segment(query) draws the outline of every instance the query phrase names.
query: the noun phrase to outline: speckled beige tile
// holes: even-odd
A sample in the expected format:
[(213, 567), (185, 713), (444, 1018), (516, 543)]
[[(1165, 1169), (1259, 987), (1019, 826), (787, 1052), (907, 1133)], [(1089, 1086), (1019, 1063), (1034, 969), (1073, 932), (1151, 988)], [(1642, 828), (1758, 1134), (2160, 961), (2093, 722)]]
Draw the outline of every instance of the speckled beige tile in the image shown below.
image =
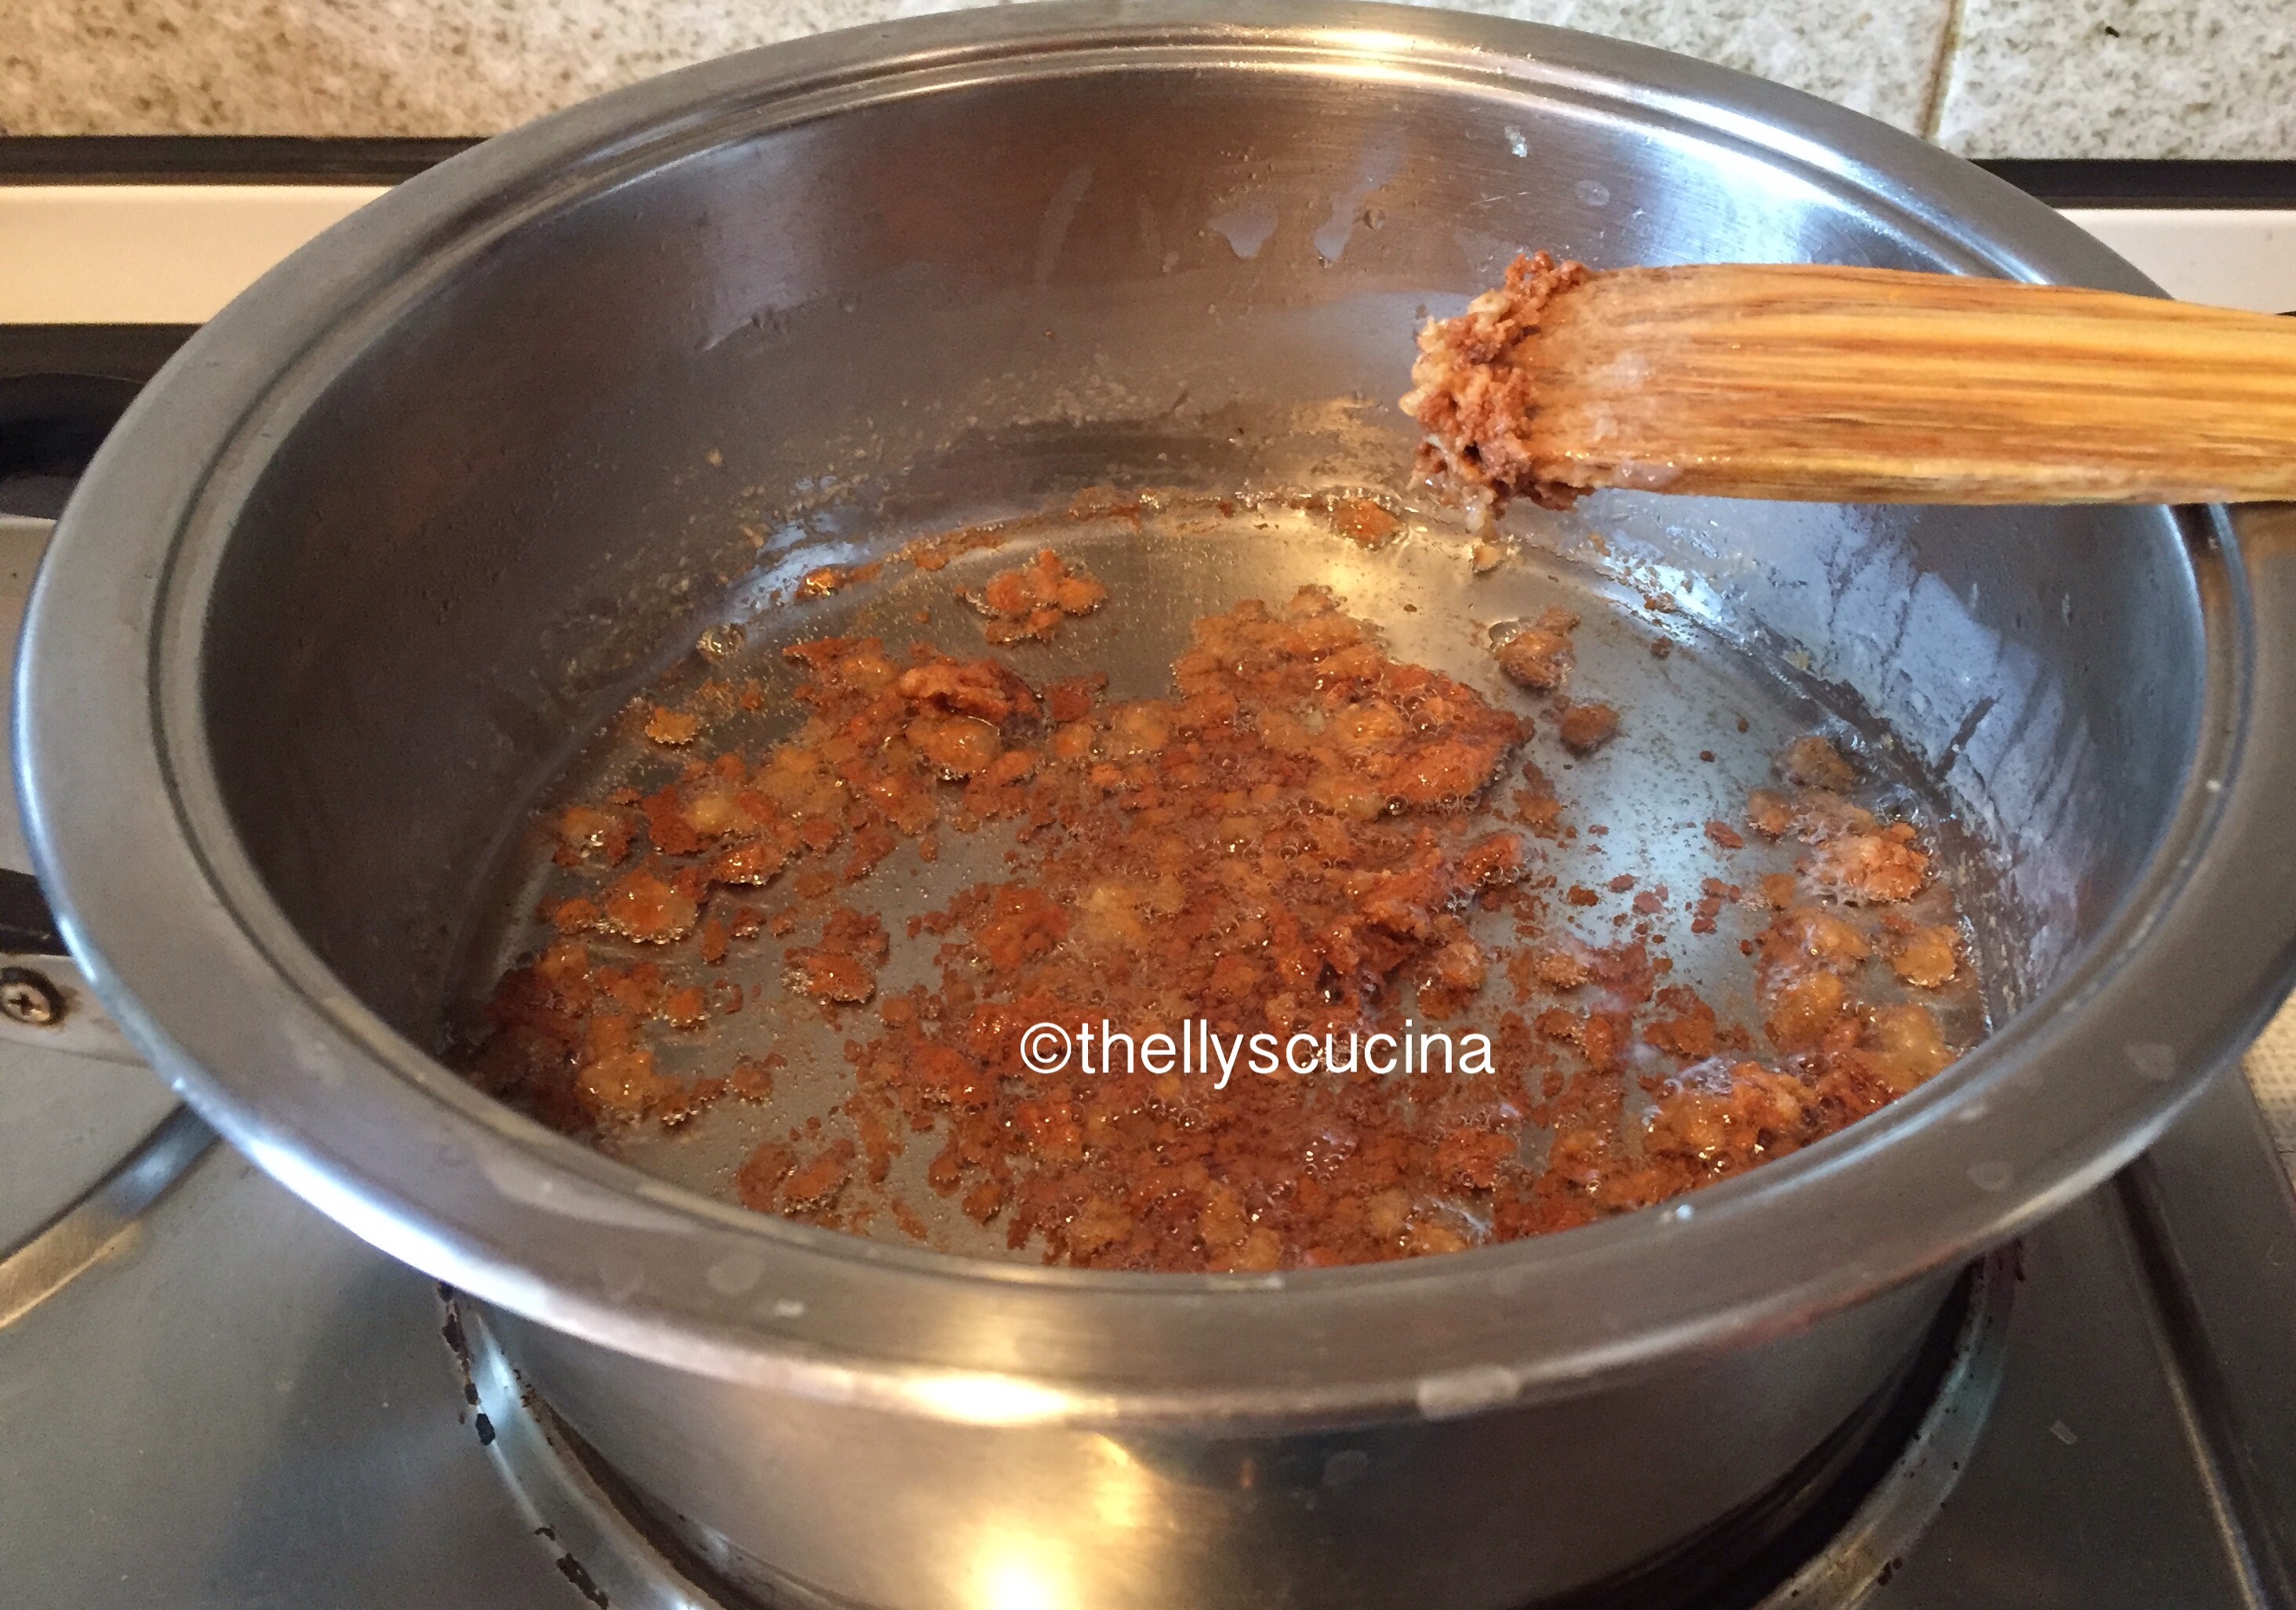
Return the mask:
[[(831, 28), (947, 8), (964, 0), (660, 0), (646, 5), (626, 0), (0, 0), (0, 133), (195, 133), (326, 136), (454, 136), (491, 133), (603, 90), (714, 55)], [(1773, 78), (1909, 127), (1919, 124), (1950, 0), (1464, 0), (1464, 8), (1578, 27), (1685, 52)]]
[(747, 5), (713, 0), (0, 0), (0, 130), (14, 134), (250, 134), (313, 136), (459, 136), (493, 133), (603, 91), (712, 56), (887, 14), (891, 0), (774, 0)]
[(1935, 123), (1935, 136), (1948, 148), (1972, 157), (2296, 159), (2296, 0), (1965, 0)]
[[(1952, 0), (1414, 0), (1418, 4), (1577, 29), (1668, 49), (1752, 73), (1824, 97), (1910, 130), (1920, 127), (1941, 52)], [(904, 0), (903, 12), (959, 9), (969, 0)]]
[(1689, 54), (1788, 85), (1908, 129), (1920, 127), (1945, 37), (1951, 0), (1447, 0), (1452, 7), (1585, 29)]

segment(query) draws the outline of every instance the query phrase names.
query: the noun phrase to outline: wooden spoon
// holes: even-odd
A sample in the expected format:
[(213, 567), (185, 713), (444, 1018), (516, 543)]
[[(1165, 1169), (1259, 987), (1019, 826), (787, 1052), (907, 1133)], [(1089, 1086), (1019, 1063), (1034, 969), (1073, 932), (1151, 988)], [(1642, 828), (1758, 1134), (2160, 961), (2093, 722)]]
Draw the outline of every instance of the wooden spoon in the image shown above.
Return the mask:
[(1556, 506), (1595, 487), (1622, 487), (1712, 496), (1849, 502), (2015, 503), (2164, 503), (2296, 499), (2296, 321), (2128, 295), (1939, 275), (1818, 266), (1703, 266), (1594, 272), (1541, 255), (1519, 261), (1461, 317), (1429, 324), (1405, 407), (1428, 431), (1424, 466), (1454, 478), (1477, 503), (1519, 496)]

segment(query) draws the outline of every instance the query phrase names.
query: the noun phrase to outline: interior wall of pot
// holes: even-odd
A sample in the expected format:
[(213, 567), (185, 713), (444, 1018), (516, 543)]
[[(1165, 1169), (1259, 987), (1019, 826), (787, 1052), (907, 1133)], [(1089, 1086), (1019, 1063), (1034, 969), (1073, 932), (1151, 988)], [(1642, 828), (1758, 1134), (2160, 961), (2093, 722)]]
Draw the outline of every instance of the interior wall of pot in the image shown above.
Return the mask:
[[(455, 953), (508, 832), (567, 750), (701, 626), (819, 564), (879, 552), (917, 530), (1037, 505), (1092, 482), (1197, 487), (1405, 486), (1413, 435), (1398, 410), (1421, 317), (1454, 309), (1520, 251), (1543, 246), (1595, 264), (1803, 259), (1909, 267), (1982, 266), (1833, 181), (1605, 103), (1332, 70), (1210, 64), (984, 80), (723, 139), (561, 203), (451, 266), (414, 307), (343, 354), (324, 391), (283, 431), (233, 533), (204, 628), (208, 731), (228, 801), (255, 862), (309, 941), (369, 1004), (420, 1040), (434, 1039)], [(2062, 964), (2138, 875), (2166, 818), (2195, 738), (2202, 626), (2183, 537), (2161, 511), (1849, 510), (1600, 496), (1568, 516), (1514, 515), (1535, 541), (1603, 532), (1618, 554), (1692, 576), (1710, 621), (1874, 715), (1939, 775), (1962, 824), (1988, 842), (2001, 878), (1979, 903), (2002, 976), (2028, 990)]]

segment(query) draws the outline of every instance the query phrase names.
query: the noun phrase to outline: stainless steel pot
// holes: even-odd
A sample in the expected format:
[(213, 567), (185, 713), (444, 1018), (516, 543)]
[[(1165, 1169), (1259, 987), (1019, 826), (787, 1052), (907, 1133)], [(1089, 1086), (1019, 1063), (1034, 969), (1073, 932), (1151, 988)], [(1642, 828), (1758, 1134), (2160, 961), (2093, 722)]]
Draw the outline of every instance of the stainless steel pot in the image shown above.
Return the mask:
[(414, 180), (300, 252), (215, 319), (134, 407), (62, 520), (34, 601), (20, 668), (18, 763), (33, 845), (76, 954), (134, 1042), (264, 1168), (367, 1239), (482, 1298), (519, 1366), (660, 1514), (736, 1578), (802, 1598), (873, 1606), (1516, 1605), (1619, 1574), (1763, 1500), (1902, 1369), (1956, 1265), (2093, 1184), (2148, 1141), (2280, 998), (2296, 916), (2291, 748), (2296, 529), (2285, 512), (1795, 509), (1605, 497), (1581, 512), (1620, 554), (1698, 579), (1695, 608), (1757, 663), (1787, 655), (1918, 754), (1996, 867), (1978, 915), (2014, 1020), (1942, 1079), (1830, 1142), (1679, 1204), (1545, 1240), (1384, 1267), (1260, 1278), (1128, 1277), (989, 1265), (864, 1243), (718, 1205), (626, 1170), (492, 1105), (430, 1057), (455, 949), (503, 840), (543, 777), (662, 652), (776, 577), (882, 546), (922, 522), (1029, 504), (1093, 479), (1201, 487), (1397, 480), (1409, 438), (1393, 410), (1418, 309), (1450, 308), (1531, 244), (1604, 263), (1801, 258), (2144, 287), (2103, 247), (1979, 171), (1856, 116), (1720, 70), (1572, 34), (1413, 9), (1160, 2), (1033, 5), (824, 37), (686, 70), (543, 120)]

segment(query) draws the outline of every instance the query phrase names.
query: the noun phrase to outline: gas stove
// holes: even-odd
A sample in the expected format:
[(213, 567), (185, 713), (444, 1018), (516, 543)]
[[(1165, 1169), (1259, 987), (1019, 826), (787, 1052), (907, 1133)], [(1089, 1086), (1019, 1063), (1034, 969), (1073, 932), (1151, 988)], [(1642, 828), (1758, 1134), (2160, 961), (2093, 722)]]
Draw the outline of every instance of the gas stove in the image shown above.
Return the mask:
[[(62, 955), (10, 811), (0, 813), (0, 1603), (17, 1607), (276, 1606), (312, 1610), (473, 1604), (514, 1610), (736, 1606), (522, 1386), (453, 1294), (353, 1239), (224, 1147), (130, 1053)], [(1810, 1463), (1793, 1503), (1578, 1610), (1822, 1610), (2001, 1605), (2196, 1610), (2296, 1603), (2296, 1212), (2284, 1158), (2296, 1150), (2296, 1014), (2286, 1015), (2137, 1163), (1971, 1272), (1907, 1384)], [(20, 612), (46, 526), (106, 426), (192, 328), (279, 256), (439, 150), (232, 142), (150, 145), (0, 142), (0, 607)], [(2143, 164), (2011, 166), (2177, 294), (2264, 310), (2296, 310), (2296, 175), (2285, 169)]]

